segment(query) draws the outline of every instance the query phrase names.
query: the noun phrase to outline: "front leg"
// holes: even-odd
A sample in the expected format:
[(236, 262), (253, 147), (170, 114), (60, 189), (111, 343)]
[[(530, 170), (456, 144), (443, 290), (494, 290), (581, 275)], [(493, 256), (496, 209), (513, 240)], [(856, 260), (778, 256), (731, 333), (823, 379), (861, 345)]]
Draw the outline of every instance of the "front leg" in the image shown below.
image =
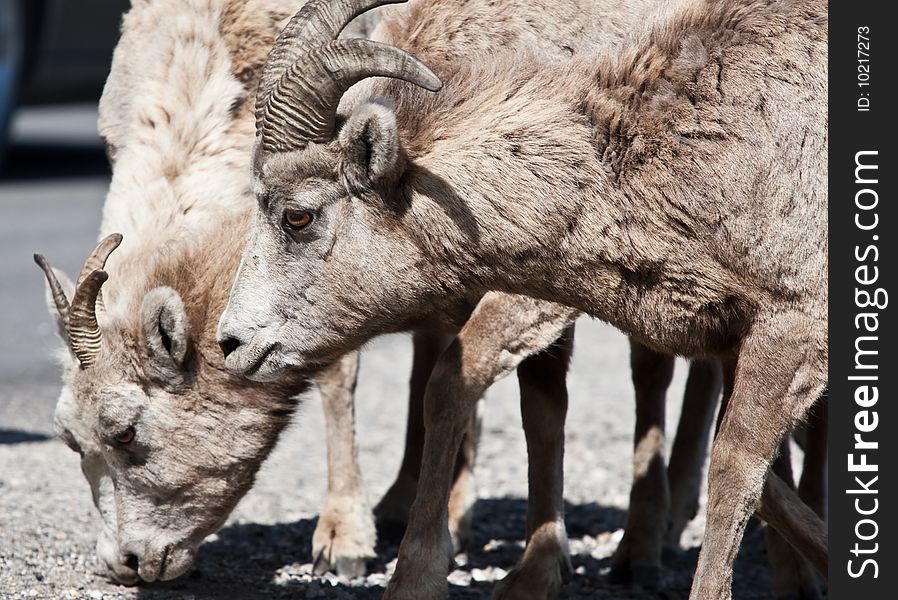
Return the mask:
[(408, 528), (401, 544), (396, 570), (388, 585), (384, 598), (392, 600), (437, 600), (447, 596), (446, 576), (452, 559), (452, 544), (448, 529), (448, 502), (457, 453), (475, 410), (477, 401), (489, 385), (512, 370), (529, 355), (550, 345), (576, 316), (575, 310), (526, 298), (490, 293), (483, 298), (455, 340), (439, 359), (427, 387), (424, 412), (426, 432), (418, 492), (410, 514)]
[(374, 514), (379, 526), (404, 529), (407, 524), (409, 510), (415, 498), (421, 463), (421, 457), (424, 441), (424, 419), (423, 415), (424, 395), (428, 379), (440, 355), (452, 341), (452, 336), (426, 331), (415, 331), (412, 336), (413, 348), (412, 368), (410, 376), (407, 421), (404, 451), (398, 474), (394, 482), (374, 509)]
[[(375, 517), (379, 526), (404, 530), (407, 524), (409, 511), (416, 494), (424, 440), (424, 420), (423, 413), (425, 389), (437, 359), (454, 338), (436, 331), (414, 331), (413, 338), (413, 360), (410, 380), (405, 448), (399, 472), (394, 482), (374, 509)], [(476, 417), (471, 423), (457, 458), (453, 488), (450, 496), (449, 523), (455, 549), (461, 549), (469, 536), (471, 509), (476, 498), (473, 469), (479, 432), (479, 421)]]
[(351, 578), (363, 576), (366, 570), (366, 562), (375, 556), (376, 533), (372, 514), (362, 488), (354, 425), (354, 393), (358, 368), (358, 352), (353, 352), (346, 355), (316, 376), (325, 415), (328, 471), (328, 484), (327, 495), (313, 537), (314, 572), (318, 575), (334, 570), (341, 576)]

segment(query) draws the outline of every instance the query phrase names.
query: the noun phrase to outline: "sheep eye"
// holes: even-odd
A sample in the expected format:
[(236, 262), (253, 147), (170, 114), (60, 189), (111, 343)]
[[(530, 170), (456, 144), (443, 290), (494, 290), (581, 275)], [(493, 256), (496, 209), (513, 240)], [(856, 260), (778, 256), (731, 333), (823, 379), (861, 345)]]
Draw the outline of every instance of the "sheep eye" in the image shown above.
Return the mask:
[(307, 211), (291, 210), (287, 209), (284, 213), (284, 221), (287, 226), (292, 229), (297, 230), (303, 229), (311, 223), (314, 218), (312, 213)]
[(129, 427), (129, 428), (118, 434), (114, 436), (115, 441), (121, 444), (128, 444), (134, 440), (135, 434), (133, 427)]

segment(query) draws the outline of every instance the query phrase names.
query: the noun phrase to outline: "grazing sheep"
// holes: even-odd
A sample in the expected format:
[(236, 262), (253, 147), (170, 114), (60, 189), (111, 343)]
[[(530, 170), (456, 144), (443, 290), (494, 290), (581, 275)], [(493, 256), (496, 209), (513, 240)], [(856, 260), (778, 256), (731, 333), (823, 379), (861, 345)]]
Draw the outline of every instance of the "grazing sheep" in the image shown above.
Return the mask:
[[(788, 519), (807, 517), (808, 508), (787, 503), (788, 489), (767, 471), (781, 441), (825, 388), (827, 363), (825, 186), (826, 6), (821, 0), (695, 0), (672, 9), (614, 55), (577, 55), (562, 65), (527, 52), (493, 53), (468, 60), (440, 78), (406, 52), (372, 43), (331, 41), (348, 16), (373, 3), (310, 3), (287, 30), (293, 48), (269, 59), (258, 99), (253, 185), (258, 202), (253, 231), (219, 328), (229, 369), (261, 379), (327, 362), (380, 333), (400, 329), (464, 298), (493, 290), (559, 302), (608, 321), (647, 346), (672, 354), (721, 358), (735, 363), (732, 395), (711, 455), (707, 528), (691, 597), (703, 600), (730, 597), (731, 566), (747, 520), (756, 508), (790, 540), (804, 536), (817, 567), (825, 573), (825, 546), (820, 527), (789, 527)], [(445, 509), (454, 454), (475, 400), (491, 378), (555, 338), (574, 313), (542, 311), (524, 339), (488, 326), (505, 308), (488, 293), (434, 369), (425, 408), (427, 429), (419, 490), (387, 598), (444, 597), (447, 538)], [(543, 597), (554, 589), (545, 571), (516, 567), (496, 593), (507, 598)], [(337, 103), (351, 85), (370, 76), (389, 77), (368, 83), (341, 112)], [(544, 547), (536, 537), (554, 538), (547, 528), (534, 530), (520, 567)]]

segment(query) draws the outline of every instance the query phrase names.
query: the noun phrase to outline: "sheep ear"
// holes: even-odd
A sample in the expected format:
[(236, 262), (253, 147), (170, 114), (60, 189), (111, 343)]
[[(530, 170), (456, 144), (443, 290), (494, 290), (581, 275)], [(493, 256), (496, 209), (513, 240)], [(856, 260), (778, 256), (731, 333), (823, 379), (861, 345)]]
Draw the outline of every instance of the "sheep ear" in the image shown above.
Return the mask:
[(342, 165), (343, 177), (352, 192), (366, 192), (387, 180), (400, 176), (405, 165), (395, 115), (391, 109), (380, 104), (369, 102), (360, 105), (353, 111), (340, 131), (339, 138), (344, 154)]
[(163, 377), (177, 376), (182, 368), (187, 353), (188, 339), (188, 322), (185, 308), (179, 293), (168, 287), (158, 287), (148, 292), (143, 300), (141, 308), (141, 322), (145, 339), (145, 343), (151, 359), (151, 364), (159, 375)]

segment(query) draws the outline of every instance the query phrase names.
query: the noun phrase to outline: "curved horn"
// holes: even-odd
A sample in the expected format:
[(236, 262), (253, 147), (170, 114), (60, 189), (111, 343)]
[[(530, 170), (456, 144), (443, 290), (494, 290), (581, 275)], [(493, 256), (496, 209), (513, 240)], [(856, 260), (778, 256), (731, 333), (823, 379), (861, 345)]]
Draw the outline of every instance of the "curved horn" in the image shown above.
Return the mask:
[(63, 288), (48, 262), (42, 254), (33, 254), (34, 260), (44, 273), (50, 289), (55, 306), (60, 317), (65, 321), (69, 310), (69, 303)]
[[(84, 264), (77, 280), (75, 289), (77, 290), (88, 275), (98, 269), (104, 269), (106, 262), (113, 251), (118, 248), (122, 241), (123, 237), (121, 233), (114, 233), (103, 238), (87, 258)], [(97, 296), (97, 306), (100, 311), (105, 310), (102, 293)]]
[(279, 35), (267, 58), (257, 93), (256, 114), (258, 128), (263, 109), (278, 81), (285, 71), (304, 54), (335, 39), (348, 23), (361, 14), (378, 6), (405, 2), (407, 0), (310, 0), (291, 19)]
[(332, 41), (322, 48), (313, 50), (289, 67), (280, 78), (262, 112), (259, 130), (262, 140), (262, 147), (266, 152), (287, 151), (302, 148), (308, 141), (325, 142), (334, 138), (336, 111), (342, 95), (355, 83), (369, 77), (378, 76), (402, 79), (431, 91), (441, 90), (442, 82), (430, 69), (410, 54), (393, 46), (365, 40), (349, 39)]
[(68, 328), (73, 351), (79, 360), (82, 368), (86, 368), (93, 363), (100, 348), (101, 334), (96, 317), (96, 302), (102, 285), (108, 278), (108, 274), (100, 269), (96, 269), (86, 276), (76, 289), (69, 313)]
[(114, 233), (107, 236), (101, 240), (85, 261), (76, 283), (76, 290), (80, 287), (82, 282), (95, 270), (105, 268), (105, 264), (108, 258), (115, 249), (121, 244), (123, 237), (121, 233)]

